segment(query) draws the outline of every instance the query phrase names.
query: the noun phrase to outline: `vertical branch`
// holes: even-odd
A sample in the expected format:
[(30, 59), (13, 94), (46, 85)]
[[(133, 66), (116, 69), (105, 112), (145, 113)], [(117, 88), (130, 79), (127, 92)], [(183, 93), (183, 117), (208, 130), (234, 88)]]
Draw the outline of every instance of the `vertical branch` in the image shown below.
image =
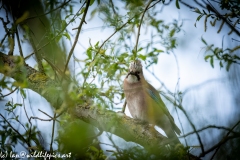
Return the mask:
[(114, 14), (116, 15), (117, 13), (114, 7), (115, 7), (112, 0), (109, 0), (110, 3)]
[(21, 133), (13, 127), (9, 121), (0, 113), (0, 115), (3, 119), (8, 125), (20, 138), (19, 139), (25, 143), (26, 143), (29, 148), (31, 148), (31, 144), (27, 141)]
[(123, 105), (122, 112), (123, 114), (125, 112), (126, 104), (127, 106), (127, 102), (126, 99)]
[[(10, 33), (8, 34), (10, 34), (8, 38), (9, 38), (9, 45), (10, 51), (9, 49), (8, 55), (13, 55), (14, 50), (15, 46), (15, 42), (14, 37), (15, 39), (14, 32), (15, 31), (10, 31)], [(13, 33), (12, 34), (12, 32), (13, 32)]]
[(37, 49), (32, 37), (32, 35), (33, 34), (29, 33), (29, 40), (32, 45), (36, 58), (38, 64), (39, 72), (44, 73), (44, 71), (42, 63), (42, 58), (40, 54)]
[(205, 153), (203, 144), (200, 136), (197, 130), (196, 129), (195, 125), (193, 123), (190, 119), (188, 115), (184, 109), (181, 105), (178, 105), (179, 108), (185, 115), (190, 124), (197, 136), (198, 140), (199, 141), (202, 152), (203, 153)]
[(149, 1), (142, 14), (140, 22), (138, 29), (137, 37), (136, 42), (135, 49), (134, 47), (135, 53), (134, 51), (135, 55), (137, 52), (137, 48), (139, 40), (140, 35), (141, 27), (143, 20), (145, 14), (148, 9), (148, 8), (150, 5), (152, 1), (153, 0), (149, 0)]
[[(14, 41), (15, 37), (14, 35), (16, 34), (14, 33), (16, 28), (14, 24), (13, 23), (12, 28), (10, 32), (9, 39), (10, 46), (9, 44), (10, 51), (9, 49), (8, 55), (13, 55), (14, 50), (15, 46), (15, 39)], [(12, 8), (10, 8), (11, 12), (12, 14)], [(8, 15), (7, 18), (8, 22), (9, 20), (8, 19)]]
[(32, 125), (31, 120), (28, 115), (26, 109), (24, 98), (22, 95), (24, 109), (25, 114), (30, 125), (29, 130), (28, 136), (27, 140), (29, 144), (31, 143), (31, 139), (32, 129)]
[(54, 138), (55, 127), (56, 117), (56, 113), (54, 113), (53, 121), (52, 134), (50, 146), (50, 153), (54, 152), (53, 151), (53, 147), (52, 146)]
[(67, 61), (65, 65), (65, 67), (63, 73), (65, 73), (68, 66), (68, 64), (72, 55), (78, 40), (82, 27), (82, 26), (85, 21), (86, 24), (85, 20), (88, 9), (90, 4), (90, 0), (87, 0), (86, 6), (83, 16), (79, 25), (75, 39), (75, 40), (71, 49), (68, 55)]
[[(231, 134), (229, 133), (233, 133), (232, 132), (236, 126), (237, 127), (240, 123), (240, 121), (238, 121), (231, 129), (230, 131), (229, 130), (225, 137), (227, 137)], [(212, 156), (211, 159), (212, 160), (220, 148), (223, 143), (219, 143), (219, 145)]]
[[(16, 35), (19, 49), (20, 55), (24, 58), (23, 52), (22, 51), (22, 47), (20, 41), (20, 40), (19, 36), (18, 31), (16, 26)], [(25, 64), (25, 61), (24, 62)]]

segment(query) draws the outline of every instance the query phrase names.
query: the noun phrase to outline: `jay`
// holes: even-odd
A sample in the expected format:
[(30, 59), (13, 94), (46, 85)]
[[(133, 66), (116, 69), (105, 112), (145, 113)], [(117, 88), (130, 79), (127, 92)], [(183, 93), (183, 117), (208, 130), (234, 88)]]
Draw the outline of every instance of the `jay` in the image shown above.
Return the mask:
[(136, 60), (131, 63), (130, 64), (129, 71), (125, 79), (124, 80), (123, 88), (129, 110), (133, 118), (141, 120), (157, 126), (161, 128), (166, 134), (169, 139), (173, 140), (174, 143), (180, 143), (175, 133), (180, 134), (181, 132), (180, 130), (175, 123), (173, 118), (170, 114), (164, 103), (161, 98), (157, 90), (150, 84), (146, 81), (143, 75), (142, 65), (140, 60)]

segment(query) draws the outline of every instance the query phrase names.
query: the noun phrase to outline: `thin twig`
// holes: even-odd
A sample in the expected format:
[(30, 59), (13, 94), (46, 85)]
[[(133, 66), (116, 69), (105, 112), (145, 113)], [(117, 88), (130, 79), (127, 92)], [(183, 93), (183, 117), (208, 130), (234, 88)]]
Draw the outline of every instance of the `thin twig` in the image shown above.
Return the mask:
[[(203, 131), (207, 129), (213, 129), (211, 128), (216, 129), (218, 129), (227, 130), (229, 135), (231, 133), (238, 135), (240, 135), (240, 133), (238, 132), (234, 132), (233, 129), (232, 129), (222, 126), (209, 125), (207, 126), (202, 128), (196, 131), (199, 132)], [(179, 137), (181, 138), (186, 137), (195, 133), (195, 131), (191, 131), (193, 132), (190, 132), (182, 136)]]
[[(229, 136), (230, 133), (233, 133), (233, 129), (239, 125), (240, 123), (240, 121), (239, 121), (230, 129), (232, 130), (229, 130), (225, 137)], [(220, 144), (215, 151), (211, 158), (211, 160), (212, 160), (220, 148), (222, 144)]]
[(18, 88), (17, 86), (14, 90), (9, 93), (5, 95), (0, 96), (3, 97), (3, 98), (10, 95), (11, 94), (15, 92)]
[(30, 120), (33, 119), (37, 119), (41, 121), (52, 121), (54, 119), (50, 118), (52, 119), (41, 119), (43, 118), (35, 117), (31, 116), (30, 119)]
[(60, 116), (60, 114), (63, 114), (61, 113), (57, 116), (55, 117), (53, 117), (51, 116), (45, 112), (39, 109), (37, 110), (41, 112), (44, 114), (50, 118), (51, 119), (43, 119), (36, 117), (32, 117), (32, 119), (37, 119), (43, 121), (48, 121), (55, 120), (59, 122), (61, 122), (56, 119)]
[[(20, 54), (24, 59), (24, 55), (23, 54), (21, 45), (19, 36), (17, 26), (16, 29), (16, 33), (18, 45)], [(24, 62), (25, 64), (25, 61)]]
[(136, 42), (135, 49), (135, 53), (137, 53), (137, 49), (140, 35), (141, 27), (143, 20), (145, 14), (148, 9), (149, 5), (151, 4), (152, 0), (149, 0), (148, 4), (147, 2), (147, 5), (144, 10), (142, 14), (138, 28), (138, 30)]
[(112, 8), (114, 14), (116, 15), (117, 13), (114, 7), (113, 1), (111, 0), (109, 0), (110, 4), (111, 4), (111, 8)]
[[(129, 19), (128, 18), (127, 22), (124, 23), (121, 27), (117, 28), (116, 29), (108, 38), (104, 41), (98, 49), (98, 50), (95, 55), (92, 61), (93, 62), (100, 51), (106, 42), (114, 36), (117, 32), (123, 28), (133, 19), (137, 16), (143, 13), (145, 11), (141, 12), (135, 15)], [(151, 8), (159, 2), (159, 1), (153, 4), (153, 5), (148, 8), (147, 9), (147, 10)]]
[(64, 7), (65, 5), (71, 1), (71, 0), (66, 1), (68, 2), (64, 2), (59, 6), (55, 8), (50, 11), (39, 15), (26, 18), (25, 20), (28, 20), (36, 18), (43, 16), (44, 16), (57, 10)]
[[(162, 1), (163, 0), (158, 0), (158, 1), (154, 3), (154, 4), (147, 8), (149, 9), (153, 7), (158, 3)], [(163, 4), (166, 5), (166, 3)], [(170, 2), (171, 2), (171, 1), (170, 0)]]
[[(46, 43), (37, 49), (37, 51), (39, 51), (46, 46), (51, 43), (51, 41), (55, 40), (55, 39), (61, 35), (63, 31), (67, 28), (67, 26), (77, 18), (77, 14), (74, 15), (74, 16), (66, 25), (61, 31), (50, 40)], [(24, 58), (25, 60), (32, 56), (33, 54), (34, 56), (34, 52), (28, 55)], [(78, 13), (83, 7), (85, 3), (84, 3), (77, 12)]]
[(45, 112), (39, 109), (37, 110), (41, 112), (50, 118), (54, 118)]
[(161, 84), (161, 87), (159, 88), (163, 87), (168, 93), (169, 94), (172, 96), (174, 95), (166, 86), (154, 73), (147, 68), (146, 70), (153, 75), (156, 80)]
[(125, 101), (122, 108), (122, 113), (125, 113), (125, 110), (127, 103), (126, 99)]
[(207, 154), (213, 151), (214, 150), (228, 141), (232, 139), (239, 138), (240, 138), (240, 136), (238, 135), (235, 135), (231, 136), (223, 137), (223, 139), (218, 143), (212, 147), (208, 150), (200, 154), (199, 157), (203, 157)]
[(78, 41), (79, 36), (82, 28), (82, 26), (85, 21), (85, 20), (87, 13), (90, 3), (90, 0), (87, 0), (86, 9), (85, 7), (84, 13), (78, 28), (76, 35), (75, 40), (71, 49), (68, 55), (67, 61), (65, 65), (65, 67), (63, 73), (65, 73), (68, 66), (68, 64), (72, 55), (76, 45)]
[(54, 152), (53, 151), (53, 147), (52, 146), (54, 138), (55, 126), (55, 124), (56, 120), (55, 122), (56, 114), (55, 112), (54, 115), (54, 116), (52, 129), (52, 133), (50, 145), (50, 153)]
[(240, 36), (240, 32), (236, 29), (232, 23), (228, 21), (228, 19), (221, 15), (214, 7), (209, 1), (210, 0), (207, 0), (209, 4), (208, 4), (204, 1), (203, 1), (213, 13), (215, 13), (217, 17), (221, 18), (224, 22), (226, 22), (227, 25), (239, 36)]
[[(24, 109), (25, 113), (26, 116), (30, 125), (28, 135), (28, 137), (27, 140), (29, 144), (31, 140), (32, 129), (32, 126), (31, 119), (30, 119), (26, 110), (25, 101), (24, 102), (24, 98), (22, 95)], [(35, 142), (36, 144), (38, 143), (36, 142)], [(35, 141), (35, 140), (34, 139), (34, 141)]]
[(42, 57), (40, 53), (38, 51), (35, 44), (33, 39), (32, 36), (33, 33), (30, 32), (29, 35), (29, 40), (31, 44), (35, 54), (38, 66), (39, 72), (44, 73), (44, 69), (42, 63)]
[(188, 115), (184, 109), (181, 105), (178, 105), (178, 107), (185, 115), (190, 124), (197, 136), (198, 140), (199, 141), (202, 153), (206, 152), (204, 151), (204, 147), (200, 136), (196, 129), (195, 125), (193, 123), (190, 119)]
[(31, 147), (30, 143), (23, 137), (23, 135), (19, 133), (19, 131), (14, 128), (4, 116), (0, 113), (0, 115), (4, 120), (7, 124), (8, 122), (9, 127), (13, 129), (18, 135), (18, 136), (22, 137), (20, 139), (25, 142), (28, 146), (29, 147)]

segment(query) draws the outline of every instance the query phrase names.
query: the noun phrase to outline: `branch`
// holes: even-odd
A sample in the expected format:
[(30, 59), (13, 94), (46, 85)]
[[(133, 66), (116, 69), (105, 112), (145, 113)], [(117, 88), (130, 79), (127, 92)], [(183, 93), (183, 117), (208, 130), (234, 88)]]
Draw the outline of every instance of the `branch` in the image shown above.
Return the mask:
[(232, 131), (234, 130), (223, 126), (207, 125), (209, 126), (204, 127), (200, 129), (196, 130), (196, 132), (195, 131), (190, 132), (182, 136), (179, 137), (181, 138), (182, 137), (186, 137), (190, 135), (195, 134), (197, 132), (199, 133), (199, 132), (209, 129), (219, 129), (228, 131), (228, 135), (231, 133), (237, 136), (237, 135), (240, 136), (240, 133), (238, 132)]
[[(230, 135), (229, 134), (233, 132), (234, 128), (236, 128), (240, 123), (240, 121), (238, 121), (231, 129), (226, 135), (226, 137)], [(218, 146), (215, 151), (211, 158), (211, 160), (212, 160), (220, 148), (223, 143), (219, 145)]]
[(163, 147), (165, 145), (169, 143), (169, 140), (154, 129), (149, 125), (139, 123), (139, 121), (126, 116), (125, 114), (121, 113), (117, 113), (113, 111), (107, 110), (101, 110), (95, 107), (85, 107), (77, 106), (71, 110), (71, 113), (80, 119), (88, 123), (89, 123), (103, 131), (109, 132), (118, 136), (128, 141), (134, 142), (139, 144), (146, 148), (151, 149)]
[(75, 40), (71, 49), (68, 55), (68, 57), (67, 61), (65, 65), (64, 72), (64, 74), (68, 66), (68, 64), (73, 53), (75, 47), (78, 41), (79, 36), (82, 28), (82, 26), (85, 21), (86, 24), (85, 20), (88, 9), (90, 4), (90, 0), (87, 0), (87, 2), (85, 10), (83, 16), (79, 25), (78, 30), (76, 35)]
[(61, 9), (65, 7), (65, 5), (66, 5), (71, 1), (69, 0), (68, 1), (64, 1), (61, 5), (45, 13), (39, 15), (26, 18), (25, 20), (28, 20), (41, 17), (43, 16), (47, 16), (46, 15), (51, 13), (59, 9)]
[(30, 146), (31, 148), (31, 145), (24, 137), (18, 130), (14, 128), (8, 120), (0, 113), (0, 115), (7, 124), (8, 122), (9, 127), (12, 128), (13, 131), (19, 136), (20, 136), (20, 140), (21, 140), (27, 144), (29, 148)]
[(231, 136), (223, 137), (223, 138), (220, 142), (213, 146), (209, 149), (206, 151), (202, 153), (201, 153), (199, 157), (203, 157), (207, 154), (213, 151), (218, 148), (222, 145), (228, 141), (232, 139), (239, 138), (240, 138), (240, 136), (238, 135), (235, 135)]
[(27, 84), (26, 88), (30, 89), (36, 92), (42, 96), (55, 108), (59, 107), (61, 104), (63, 100), (59, 97), (59, 88), (60, 84), (55, 81), (51, 79), (43, 73), (39, 72), (33, 68), (25, 64), (24, 65), (24, 61), (23, 57), (19, 56), (13, 56), (7, 55), (1, 52), (0, 53), (0, 73), (4, 74), (4, 75), (12, 78), (19, 82)]
[[(149, 124), (143, 124), (137, 120), (128, 117), (122, 113), (116, 113), (116, 112), (104, 109), (100, 109), (96, 107), (83, 107), (79, 106), (75, 107), (75, 103), (71, 103), (71, 106), (68, 106), (68, 110), (71, 114), (79, 119), (88, 123), (98, 128), (103, 131), (109, 132), (118, 136), (128, 141), (134, 142), (143, 146), (147, 150), (151, 153), (155, 153), (158, 154), (160, 150), (164, 147), (165, 148), (167, 144), (171, 143), (171, 140), (165, 137), (157, 131)], [(44, 74), (41, 73), (30, 67), (22, 62), (23, 58), (20, 56), (12, 56), (6, 55), (0, 52), (0, 73), (1, 73), (14, 79), (21, 82), (22, 78), (26, 79), (27, 84), (26, 88), (30, 89), (36, 92), (40, 95), (44, 97), (53, 107), (60, 106), (64, 100), (60, 96), (59, 92), (54, 94), (56, 96), (49, 96), (54, 93), (49, 93), (48, 88), (61, 88), (61, 85), (52, 80)], [(193, 159), (198, 159), (194, 156), (190, 154), (189, 155)], [(19, 78), (19, 75), (23, 75), (24, 77)], [(33, 119), (36, 117), (30, 117)], [(62, 114), (60, 112), (59, 116)]]
[(153, 0), (149, 0), (149, 1), (142, 14), (138, 29), (138, 32), (136, 42), (135, 49), (135, 53), (137, 53), (137, 48), (139, 40), (141, 27), (143, 19), (145, 14), (148, 9), (148, 8), (150, 5), (152, 1)]
[(232, 28), (230, 29), (235, 32), (239, 37), (240, 35), (240, 33), (234, 26), (230, 21), (229, 23), (229, 20), (220, 14), (212, 5), (209, 1), (210, 0), (207, 0), (209, 4), (208, 5), (205, 1), (205, 3), (210, 10), (214, 13), (225, 22), (226, 22), (226, 24), (230, 27), (228, 28)]
[[(106, 131), (117, 135), (129, 141), (131, 140), (144, 146), (148, 146), (148, 145), (152, 146), (157, 145), (157, 146), (169, 143), (167, 138), (163, 136), (155, 130), (150, 133), (149, 126), (139, 124), (134, 120), (125, 116), (120, 116), (112, 111), (105, 110), (101, 111), (97, 108), (89, 109), (77, 107), (72, 113), (80, 119), (85, 121), (93, 125)], [(57, 88), (61, 87), (60, 85), (45, 75), (28, 66), (21, 63), (17, 63), (23, 58), (19, 56), (9, 56), (4, 54), (0, 52), (0, 72), (7, 76), (19, 81), (19, 73), (25, 76), (28, 85), (25, 87), (32, 90), (36, 92), (45, 98), (53, 107), (57, 105), (55, 104), (61, 105), (61, 103), (56, 103), (64, 101), (59, 97), (54, 96), (54, 99), (47, 93), (46, 89), (51, 87)], [(5, 72), (7, 68), (11, 71)], [(23, 74), (25, 69), (26, 74)], [(59, 92), (55, 95), (59, 95)], [(112, 122), (118, 122), (116, 124)]]

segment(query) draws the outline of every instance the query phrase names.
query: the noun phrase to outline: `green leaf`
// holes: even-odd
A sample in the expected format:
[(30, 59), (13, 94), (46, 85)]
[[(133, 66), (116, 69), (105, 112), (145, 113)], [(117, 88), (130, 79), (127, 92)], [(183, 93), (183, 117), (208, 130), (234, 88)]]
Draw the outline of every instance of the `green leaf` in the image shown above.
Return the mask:
[(139, 48), (137, 52), (139, 52), (144, 48), (141, 48), (143, 47)]
[(98, 48), (99, 41), (93, 46), (96, 48)]
[(55, 38), (57, 43), (58, 42), (59, 42), (62, 37), (62, 35), (60, 35)]
[(147, 56), (140, 54), (139, 53), (138, 58), (139, 58), (143, 60), (144, 62), (146, 60)]
[(13, 105), (15, 106), (14, 107), (20, 106), (21, 108), (22, 104), (17, 103)]
[(83, 7), (80, 12), (79, 15), (80, 15), (84, 12), (86, 8), (84, 7)]
[(223, 66), (222, 61), (221, 60), (219, 64), (221, 69)]
[(228, 72), (232, 63), (232, 61), (228, 61), (228, 63), (226, 67), (226, 69)]
[(63, 34), (69, 41), (70, 39), (70, 35), (66, 32), (64, 32)]
[(64, 20), (60, 21), (63, 23), (61, 23), (62, 29), (63, 31), (66, 27), (67, 26), (67, 22)]
[(133, 59), (136, 59), (136, 55), (137, 55), (136, 51), (133, 49), (132, 51), (133, 55)]
[(202, 18), (203, 14), (202, 14), (197, 17), (197, 21), (198, 21)]
[(213, 69), (214, 67), (214, 61), (213, 56), (211, 56), (210, 63), (212, 67)]
[(202, 42), (206, 45), (207, 45), (207, 43), (203, 38), (202, 36), (201, 38)]
[(22, 98), (26, 99), (26, 95), (25, 91), (21, 88), (20, 89), (20, 94), (24, 97)]
[(194, 12), (201, 14), (202, 14), (198, 8), (195, 8)]
[(160, 53), (165, 51), (158, 49), (154, 48), (154, 52), (157, 52)]
[(206, 62), (207, 60), (208, 59), (211, 57), (212, 57), (212, 55), (206, 55), (208, 56), (204, 56), (206, 57), (204, 58)]
[(91, 0), (90, 2), (90, 6), (93, 4), (95, 0)]
[(88, 51), (86, 52), (89, 59), (92, 59), (92, 47), (90, 47), (86, 50)]
[(176, 6), (179, 10), (180, 8), (178, 0), (176, 0)]
[(240, 57), (236, 55), (234, 55), (233, 58), (235, 60), (240, 60)]
[(170, 32), (169, 36), (172, 37), (173, 37), (175, 33), (175, 29), (172, 29)]
[(203, 12), (206, 16), (207, 14), (204, 9)]

